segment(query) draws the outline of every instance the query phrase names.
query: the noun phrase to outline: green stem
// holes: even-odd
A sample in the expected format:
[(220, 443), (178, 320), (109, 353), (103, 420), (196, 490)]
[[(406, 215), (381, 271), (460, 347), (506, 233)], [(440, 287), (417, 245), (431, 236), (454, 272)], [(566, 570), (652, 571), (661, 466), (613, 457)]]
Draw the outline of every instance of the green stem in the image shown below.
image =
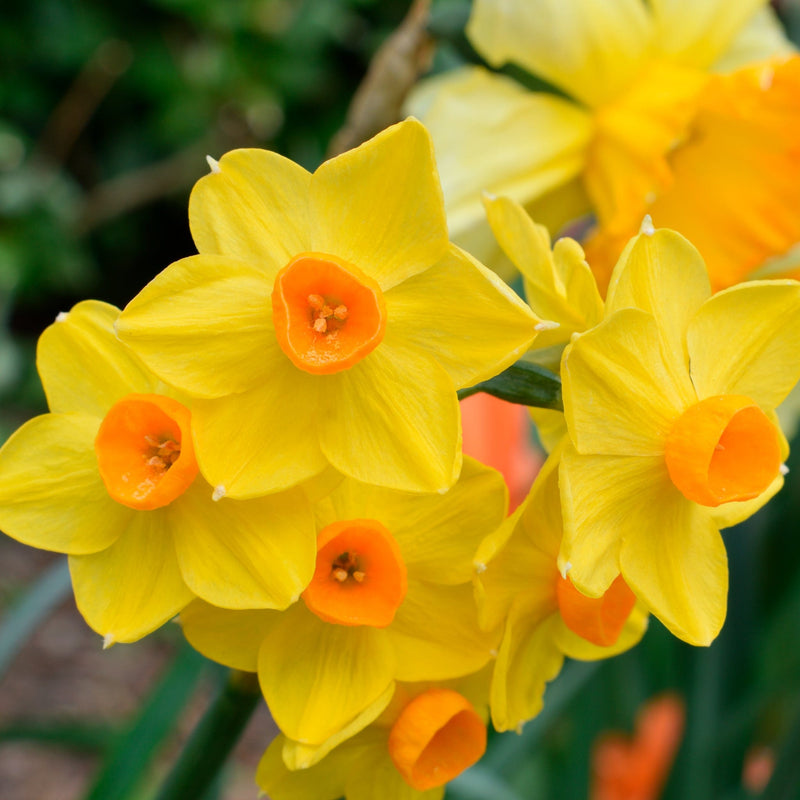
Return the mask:
[(179, 758), (157, 795), (156, 800), (201, 800), (210, 787), (247, 724), (260, 699), (260, 695), (256, 675), (232, 670), (227, 682), (190, 737)]

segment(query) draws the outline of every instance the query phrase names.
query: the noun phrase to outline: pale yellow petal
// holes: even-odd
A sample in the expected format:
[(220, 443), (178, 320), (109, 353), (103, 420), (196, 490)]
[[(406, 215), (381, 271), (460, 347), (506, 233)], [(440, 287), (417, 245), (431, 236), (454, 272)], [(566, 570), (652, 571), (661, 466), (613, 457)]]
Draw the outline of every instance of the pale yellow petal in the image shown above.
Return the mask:
[(586, 595), (597, 597), (603, 594), (620, 572), (619, 561), (620, 547), (625, 539), (641, 530), (656, 535), (661, 526), (657, 503), (661, 497), (682, 497), (670, 481), (663, 457), (581, 456), (570, 447), (565, 449), (561, 462), (560, 482), (564, 523), (564, 534), (558, 561), (559, 568)]
[(308, 198), (311, 175), (299, 165), (276, 153), (257, 149), (242, 149), (229, 152), (220, 159), (211, 173), (198, 181), (191, 194), (189, 206), (189, 221), (195, 243), (200, 254), (229, 256), (243, 261), (263, 272), (270, 279), (297, 254), (310, 249)]
[(329, 462), (345, 474), (362, 481), (407, 491), (446, 491), (454, 483), (461, 469), (461, 430), (457, 396), (450, 378), (445, 371), (425, 353), (406, 350), (385, 342), (350, 370), (326, 377), (324, 385), (330, 403), (319, 431), (321, 447)]
[(231, 610), (218, 608), (198, 599), (190, 603), (180, 612), (180, 621), (185, 637), (193, 647), (208, 658), (233, 669), (249, 672), (257, 672), (258, 653), (264, 639), (281, 618), (277, 612), (258, 610)]
[(536, 326), (540, 321), (526, 304), (494, 274), (455, 246), (451, 246), (447, 255), (434, 266), (396, 286), (385, 295), (388, 319), (385, 343), (424, 350), (446, 369), (456, 389), (470, 386), (496, 375), (523, 355), (537, 334)]
[(395, 669), (395, 658), (392, 645), (385, 631), (369, 627), (351, 627), (325, 623), (306, 610), (304, 604), (298, 604), (283, 613), (279, 622), (264, 640), (259, 654), (258, 671), (262, 691), (277, 724), (288, 737), (304, 744), (321, 744), (347, 725), (386, 691), (393, 681)]
[(683, 64), (704, 68), (709, 66), (725, 53), (745, 25), (757, 11), (766, 5), (766, 0), (738, 0), (734, 2), (727, 0), (652, 0), (651, 6), (656, 29), (656, 40), (659, 51)]
[(511, 609), (495, 665), (491, 687), (491, 712), (493, 725), (497, 731), (519, 730), (524, 723), (537, 715), (543, 706), (543, 696), (546, 684), (557, 676), (563, 664), (563, 655), (555, 643), (554, 631), (560, 619), (556, 613), (541, 608), (536, 602), (528, 603), (521, 598)]
[(194, 597), (181, 576), (166, 516), (160, 509), (155, 511), (138, 512), (131, 516), (129, 523), (116, 542), (102, 552), (70, 557), (69, 562), (77, 607), (91, 628), (103, 636), (108, 643), (136, 641), (168, 621), (190, 602)]
[(38, 548), (74, 554), (98, 552), (110, 546), (118, 537), (136, 512), (115, 502), (108, 494), (99, 473), (94, 448), (94, 440), (100, 422), (98, 418), (74, 414), (46, 414), (30, 420), (11, 436), (0, 451), (0, 528), (12, 538)]
[(783, 27), (775, 12), (769, 5), (765, 5), (753, 14), (732, 41), (719, 59), (714, 63), (713, 68), (721, 72), (730, 72), (743, 66), (766, 60), (772, 57), (785, 57), (795, 52), (795, 48), (787, 37)]
[(676, 491), (653, 496), (647, 512), (653, 524), (635, 529), (627, 524), (620, 553), (621, 573), (632, 590), (673, 634), (690, 644), (709, 645), (722, 627), (726, 614), (728, 583), (727, 557), (722, 538), (707, 510), (691, 502)]
[(577, 451), (588, 454), (654, 456), (663, 454), (663, 440), (675, 420), (690, 402), (673, 380), (663, 355), (658, 325), (652, 316), (638, 309), (626, 308), (613, 314), (592, 330), (574, 337), (562, 360), (563, 399), (567, 426)]
[(250, 500), (235, 500), (224, 497), (217, 501), (212, 500), (212, 487), (199, 477), (183, 495), (169, 506), (168, 512), (174, 533), (177, 556), (185, 582), (200, 598), (223, 608), (265, 608), (282, 609), (295, 602), (312, 577), (316, 559), (316, 531), (310, 507), (302, 491), (296, 489)]
[(704, 304), (690, 324), (688, 338), (692, 378), (700, 398), (725, 394), (736, 394), (748, 396), (766, 410), (774, 409), (783, 401), (800, 377), (800, 283), (793, 281), (759, 281), (738, 285), (715, 295)]
[(591, 136), (591, 120), (586, 112), (567, 100), (542, 93), (531, 93), (512, 80), (476, 67), (460, 71), (444, 85), (423, 119), (433, 138), (446, 205), (449, 229), (456, 242), (461, 243), (460, 237), (479, 223), (488, 232), (481, 200), (483, 191), (510, 197), (525, 204), (575, 178), (583, 169), (585, 149)]
[(440, 586), (409, 580), (408, 594), (398, 610), (392, 625), (385, 631), (390, 637), (397, 656), (396, 678), (403, 681), (442, 680), (461, 676), (477, 671), (489, 661), (497, 644), (499, 631), (482, 632), (478, 627), (477, 612), (470, 583), (454, 586)]
[(494, 67), (512, 62), (555, 84), (577, 99), (592, 107), (605, 102), (617, 95), (634, 78), (648, 52), (652, 29), (650, 15), (641, 0), (621, 0), (599, 3), (593, 0), (511, 0), (475, 0), (466, 33), (476, 48)]
[(229, 497), (249, 498), (291, 487), (321, 472), (328, 464), (319, 447), (317, 427), (326, 417), (323, 395), (325, 384), (324, 378), (305, 374), (285, 359), (277, 362), (267, 381), (252, 390), (226, 398), (197, 401), (192, 406), (196, 453), (201, 471), (215, 488)]
[(120, 313), (116, 307), (96, 301), (83, 301), (67, 312), (59, 315), (56, 321), (42, 333), (37, 346), (37, 365), (47, 397), (50, 410), (57, 413), (76, 413), (102, 417), (117, 400), (132, 392), (148, 393), (154, 390), (158, 380), (117, 340), (113, 327)]
[(430, 139), (426, 129), (416, 120), (410, 119), (389, 128), (359, 147), (325, 163), (315, 172), (311, 183), (310, 220), (313, 250), (334, 255), (351, 263), (376, 280), (384, 290), (431, 266), (443, 256), (449, 246), (442, 194)]
[(225, 257), (204, 255), (188, 257), (172, 264), (155, 278), (126, 306), (115, 327), (120, 338), (161, 378), (196, 396), (211, 398), (241, 392), (268, 381), (276, 361), (287, 361), (277, 342), (271, 320), (271, 283), (255, 268)]
[(606, 299), (606, 314), (610, 315), (620, 309), (633, 307), (648, 312), (656, 319), (663, 346), (664, 359), (674, 383), (687, 403), (693, 402), (693, 392), (689, 377), (689, 359), (686, 341), (686, 332), (690, 321), (711, 293), (707, 271), (701, 256), (691, 243), (675, 231), (662, 229), (639, 234), (626, 248), (613, 272)]

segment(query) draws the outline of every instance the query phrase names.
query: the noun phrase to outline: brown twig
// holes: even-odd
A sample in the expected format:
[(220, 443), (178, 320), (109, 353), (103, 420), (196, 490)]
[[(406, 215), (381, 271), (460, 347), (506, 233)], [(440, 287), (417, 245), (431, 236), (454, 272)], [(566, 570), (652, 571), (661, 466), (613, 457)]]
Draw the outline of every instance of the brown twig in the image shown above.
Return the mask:
[(358, 145), (401, 118), (403, 105), (407, 95), (421, 74), (429, 68), (433, 50), (433, 41), (427, 30), (431, 0), (414, 0), (403, 22), (378, 50), (372, 60), (366, 75), (353, 98), (343, 128), (333, 137), (328, 150), (328, 157), (334, 156)]

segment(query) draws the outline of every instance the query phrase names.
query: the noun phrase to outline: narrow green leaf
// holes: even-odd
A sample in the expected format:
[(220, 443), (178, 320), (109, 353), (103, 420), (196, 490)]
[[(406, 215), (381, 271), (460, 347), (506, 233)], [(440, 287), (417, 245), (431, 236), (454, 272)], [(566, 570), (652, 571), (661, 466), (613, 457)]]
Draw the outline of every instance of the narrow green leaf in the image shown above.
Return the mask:
[(129, 797), (143, 778), (154, 755), (175, 726), (178, 718), (189, 700), (208, 662), (188, 645), (184, 644), (167, 671), (148, 698), (138, 716), (110, 753), (85, 800), (124, 800)]
[(66, 559), (60, 559), (41, 575), (17, 602), (7, 610), (0, 625), (0, 681), (5, 674), (17, 654), (30, 636), (53, 610), (69, 593), (71, 586), (70, 576)]
[(561, 390), (561, 381), (558, 375), (545, 368), (527, 361), (520, 360), (495, 377), (458, 392), (459, 399), (463, 399), (479, 392), (483, 392), (513, 403), (529, 406), (557, 410), (563, 410)]
[(155, 800), (199, 800), (205, 798), (219, 776), (219, 772), (247, 724), (261, 697), (256, 676), (248, 673), (232, 671), (227, 682), (193, 732), (179, 758), (157, 796)]
[(0, 743), (14, 741), (30, 741), (64, 748), (80, 752), (103, 753), (109, 750), (116, 742), (119, 732), (114, 726), (97, 723), (67, 723), (28, 721), (11, 723), (0, 728)]

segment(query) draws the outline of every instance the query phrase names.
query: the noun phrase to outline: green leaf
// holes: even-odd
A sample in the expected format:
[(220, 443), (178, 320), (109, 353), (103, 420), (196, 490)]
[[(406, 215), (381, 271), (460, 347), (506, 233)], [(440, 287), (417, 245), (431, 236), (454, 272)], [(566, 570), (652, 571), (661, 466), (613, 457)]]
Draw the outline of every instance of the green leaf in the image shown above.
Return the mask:
[(188, 645), (184, 644), (166, 673), (151, 694), (137, 717), (109, 754), (85, 800), (126, 800), (143, 779), (152, 759), (161, 745), (174, 728), (208, 662)]
[(495, 377), (457, 392), (460, 400), (479, 392), (483, 392), (513, 403), (529, 406), (563, 411), (561, 388), (561, 381), (558, 375), (543, 367), (524, 360), (520, 360)]
[(16, 603), (7, 611), (0, 627), (0, 681), (23, 645), (40, 624), (67, 595), (72, 587), (67, 563), (65, 559), (60, 559), (43, 573)]

